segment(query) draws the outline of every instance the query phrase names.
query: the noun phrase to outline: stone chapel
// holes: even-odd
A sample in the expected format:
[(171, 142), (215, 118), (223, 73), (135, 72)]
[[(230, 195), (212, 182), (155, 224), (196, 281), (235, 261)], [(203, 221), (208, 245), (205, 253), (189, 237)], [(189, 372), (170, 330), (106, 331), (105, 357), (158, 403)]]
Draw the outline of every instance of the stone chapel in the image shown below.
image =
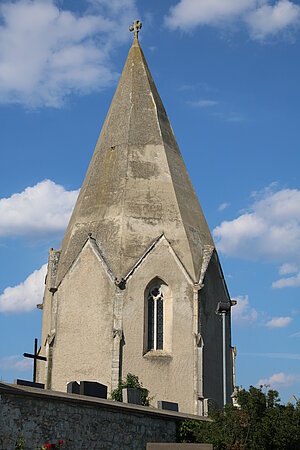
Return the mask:
[[(180, 411), (201, 415), (205, 414), (205, 406), (210, 399), (219, 407), (230, 401), (233, 390), (233, 354), (231, 344), (231, 302), (213, 240), (187, 171), (166, 112), (153, 80), (138, 39), (141, 23), (135, 20), (133, 42), (63, 240), (60, 250), (50, 249), (43, 305), (43, 316), (40, 355), (47, 357), (47, 361), (38, 361), (38, 379), (47, 389), (66, 391), (67, 382), (75, 380), (97, 381), (108, 386), (109, 393), (116, 388), (120, 379), (125, 378), (128, 372), (135, 374), (149, 391), (155, 407), (158, 399), (178, 403)], [(216, 313), (220, 301), (225, 307), (226, 315)]]

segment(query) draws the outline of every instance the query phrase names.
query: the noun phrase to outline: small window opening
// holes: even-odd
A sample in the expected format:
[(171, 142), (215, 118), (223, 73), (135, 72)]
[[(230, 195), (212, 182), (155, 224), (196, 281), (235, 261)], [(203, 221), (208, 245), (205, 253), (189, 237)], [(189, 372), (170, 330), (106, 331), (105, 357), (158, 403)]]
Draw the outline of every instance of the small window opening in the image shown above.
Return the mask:
[(164, 318), (164, 304), (163, 295), (161, 287), (154, 287), (149, 291), (148, 300), (148, 350), (162, 350), (164, 342), (163, 330)]

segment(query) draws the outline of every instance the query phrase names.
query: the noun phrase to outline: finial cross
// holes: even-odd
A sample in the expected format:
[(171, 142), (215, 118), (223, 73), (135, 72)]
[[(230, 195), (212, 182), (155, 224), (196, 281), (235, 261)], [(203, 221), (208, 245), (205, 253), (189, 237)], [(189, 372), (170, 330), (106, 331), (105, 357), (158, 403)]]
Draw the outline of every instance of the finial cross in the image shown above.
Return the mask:
[(134, 37), (138, 38), (138, 34), (140, 30), (142, 27), (142, 23), (138, 20), (134, 20), (133, 25), (132, 24), (129, 28), (129, 31), (134, 31)]

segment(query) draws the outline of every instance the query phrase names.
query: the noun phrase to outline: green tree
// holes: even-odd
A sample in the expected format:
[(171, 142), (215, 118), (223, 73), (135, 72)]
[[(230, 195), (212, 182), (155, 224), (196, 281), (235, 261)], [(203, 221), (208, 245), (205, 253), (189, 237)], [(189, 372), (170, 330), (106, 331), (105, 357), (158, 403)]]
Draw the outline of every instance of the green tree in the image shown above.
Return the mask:
[(128, 373), (126, 379), (127, 380), (121, 380), (119, 383), (118, 387), (113, 391), (111, 395), (112, 399), (117, 401), (122, 402), (123, 398), (122, 397), (122, 389), (125, 388), (135, 388), (140, 390), (141, 392), (141, 399), (142, 405), (147, 406), (151, 405), (150, 404), (151, 399), (149, 396), (149, 390), (143, 387), (142, 383), (139, 381), (138, 376)]
[(215, 450), (300, 450), (300, 402), (295, 405), (281, 405), (278, 392), (274, 390), (270, 390), (265, 393), (263, 391), (263, 387), (257, 388), (250, 386), (249, 391), (242, 389), (238, 390), (237, 397), (239, 408), (232, 405), (226, 405), (225, 409), (213, 411), (210, 415), (212, 422), (186, 421), (182, 422), (179, 429), (179, 442), (212, 443)]

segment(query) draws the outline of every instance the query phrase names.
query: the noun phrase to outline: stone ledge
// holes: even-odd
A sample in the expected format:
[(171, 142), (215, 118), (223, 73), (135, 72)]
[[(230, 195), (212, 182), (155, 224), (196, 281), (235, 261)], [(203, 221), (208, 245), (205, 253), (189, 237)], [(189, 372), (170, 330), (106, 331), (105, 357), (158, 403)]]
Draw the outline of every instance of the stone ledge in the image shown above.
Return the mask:
[(101, 399), (94, 397), (89, 397), (76, 394), (70, 394), (57, 391), (45, 390), (24, 386), (23, 386), (0, 382), (0, 395), (7, 395), (37, 398), (43, 400), (58, 401), (102, 408), (116, 412), (153, 417), (164, 419), (172, 419), (179, 421), (189, 419), (203, 421), (210, 421), (212, 420), (205, 417), (189, 414), (164, 410), (160, 410), (155, 408), (136, 405), (127, 404), (111, 400)]
[(156, 358), (169, 360), (173, 359), (173, 355), (163, 350), (148, 350), (143, 356), (144, 358), (149, 359)]

